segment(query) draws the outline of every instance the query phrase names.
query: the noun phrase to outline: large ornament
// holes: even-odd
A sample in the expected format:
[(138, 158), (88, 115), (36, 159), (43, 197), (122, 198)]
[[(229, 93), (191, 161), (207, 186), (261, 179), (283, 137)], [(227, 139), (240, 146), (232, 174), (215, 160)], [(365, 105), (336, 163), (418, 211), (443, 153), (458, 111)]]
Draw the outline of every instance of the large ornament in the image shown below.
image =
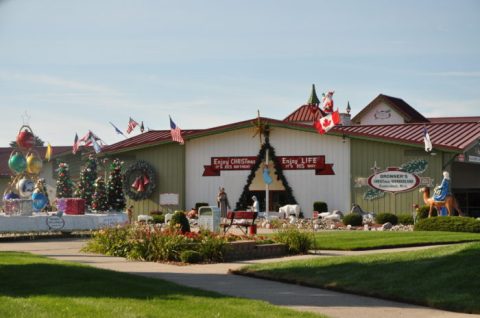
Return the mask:
[(35, 186), (34, 182), (32, 180), (25, 178), (20, 179), (17, 184), (17, 189), (21, 197), (27, 197), (31, 196), (34, 190)]
[(16, 141), (18, 146), (25, 149), (29, 149), (34, 146), (35, 142), (35, 137), (30, 127), (26, 125), (23, 125), (20, 129), (20, 130), (17, 136)]
[(28, 155), (26, 160), (27, 166), (27, 171), (32, 174), (39, 174), (41, 171), (43, 166), (43, 162), (42, 161), (38, 156), (33, 153), (32, 153)]
[(9, 167), (13, 172), (18, 173), (16, 174), (21, 173), (25, 171), (27, 167), (27, 162), (23, 154), (19, 152), (15, 152), (11, 154), (11, 155), (8, 162)]
[(35, 192), (32, 194), (33, 204), (33, 208), (35, 212), (39, 212), (40, 211), (47, 205), (48, 201), (47, 197), (44, 193), (40, 192)]

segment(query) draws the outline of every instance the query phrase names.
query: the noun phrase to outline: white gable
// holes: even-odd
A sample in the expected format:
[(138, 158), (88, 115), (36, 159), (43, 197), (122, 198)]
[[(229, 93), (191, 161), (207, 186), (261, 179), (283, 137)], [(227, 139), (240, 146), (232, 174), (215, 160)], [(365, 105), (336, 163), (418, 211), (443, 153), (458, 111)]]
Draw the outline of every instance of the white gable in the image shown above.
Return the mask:
[(381, 102), (368, 110), (360, 119), (361, 125), (379, 125), (400, 124), (404, 124), (405, 122), (404, 118), (393, 108), (389, 105), (383, 102)]

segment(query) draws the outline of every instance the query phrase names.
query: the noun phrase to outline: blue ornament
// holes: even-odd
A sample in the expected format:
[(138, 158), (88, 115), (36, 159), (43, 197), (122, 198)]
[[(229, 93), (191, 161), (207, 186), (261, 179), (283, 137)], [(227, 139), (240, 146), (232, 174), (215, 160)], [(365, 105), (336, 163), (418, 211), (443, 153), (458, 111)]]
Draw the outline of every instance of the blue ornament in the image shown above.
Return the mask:
[(19, 195), (13, 192), (8, 192), (10, 193), (6, 193), (4, 196), (4, 200), (18, 199), (19, 197)]
[(40, 211), (47, 205), (48, 201), (47, 196), (44, 194), (40, 192), (35, 192), (32, 194), (33, 204), (33, 208), (35, 212), (39, 212)]

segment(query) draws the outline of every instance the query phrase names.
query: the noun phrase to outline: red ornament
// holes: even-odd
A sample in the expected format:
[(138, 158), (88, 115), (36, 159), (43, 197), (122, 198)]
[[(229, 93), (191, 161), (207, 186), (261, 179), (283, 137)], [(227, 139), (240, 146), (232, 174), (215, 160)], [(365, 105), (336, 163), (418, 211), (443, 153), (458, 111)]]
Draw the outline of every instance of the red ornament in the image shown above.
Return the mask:
[[(24, 125), (20, 130), (17, 136), (16, 141), (18, 146), (22, 148), (28, 149), (33, 147), (35, 143), (35, 138), (29, 126)], [(22, 128), (26, 128), (23, 131)]]

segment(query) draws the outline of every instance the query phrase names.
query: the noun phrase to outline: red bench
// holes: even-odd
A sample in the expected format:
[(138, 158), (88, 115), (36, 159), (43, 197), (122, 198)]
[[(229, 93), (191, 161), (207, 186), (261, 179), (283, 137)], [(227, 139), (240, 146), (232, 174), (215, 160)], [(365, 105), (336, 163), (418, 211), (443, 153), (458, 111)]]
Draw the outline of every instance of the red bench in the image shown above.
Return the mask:
[(241, 230), (246, 234), (248, 233), (248, 227), (253, 226), (258, 213), (257, 212), (239, 211), (228, 211), (227, 214), (226, 223), (223, 223), (219, 226), (223, 227), (225, 233), (233, 227), (235, 226)]

